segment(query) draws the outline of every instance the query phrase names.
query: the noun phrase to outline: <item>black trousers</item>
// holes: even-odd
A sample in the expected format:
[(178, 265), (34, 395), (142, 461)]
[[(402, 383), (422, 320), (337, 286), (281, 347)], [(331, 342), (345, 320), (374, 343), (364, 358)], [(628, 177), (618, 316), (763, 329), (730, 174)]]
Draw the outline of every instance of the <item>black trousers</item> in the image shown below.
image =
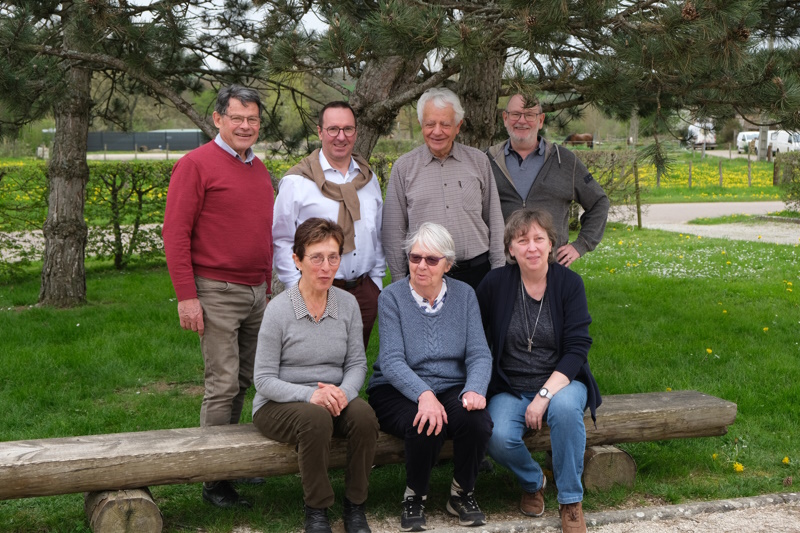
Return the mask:
[(466, 283), (470, 285), (475, 290), (485, 276), (491, 269), (491, 265), (488, 258), (488, 252), (472, 259), (457, 263), (446, 275), (450, 277)]
[(486, 452), (493, 425), (491, 418), (487, 410), (467, 411), (458, 396), (463, 387), (455, 387), (436, 395), (437, 399), (444, 406), (448, 420), (439, 435), (419, 434), (417, 428), (412, 425), (418, 410), (417, 402), (411, 401), (389, 384), (370, 390), (369, 401), (377, 416), (382, 431), (404, 439), (405, 446), (407, 486), (419, 495), (428, 495), (431, 471), (437, 460), (445, 440), (449, 438), (453, 439), (453, 452), (454, 478), (465, 492), (474, 491), (479, 466)]

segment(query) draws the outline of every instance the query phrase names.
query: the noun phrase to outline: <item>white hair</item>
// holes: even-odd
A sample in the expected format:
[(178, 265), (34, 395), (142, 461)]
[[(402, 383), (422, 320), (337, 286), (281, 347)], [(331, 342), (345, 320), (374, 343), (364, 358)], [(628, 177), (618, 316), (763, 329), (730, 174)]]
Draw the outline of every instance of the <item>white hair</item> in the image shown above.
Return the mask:
[(448, 230), (441, 225), (431, 222), (423, 222), (404, 242), (404, 252), (408, 255), (416, 244), (422, 248), (430, 252), (442, 255), (450, 266), (454, 265), (456, 256), (454, 240)]
[(432, 102), (435, 107), (442, 109), (451, 106), (455, 113), (455, 120), (456, 124), (460, 123), (464, 116), (464, 110), (457, 95), (449, 89), (441, 87), (436, 88), (429, 88), (420, 97), (417, 104), (417, 113), (419, 122), (423, 123), (423, 114), (425, 106), (428, 102)]

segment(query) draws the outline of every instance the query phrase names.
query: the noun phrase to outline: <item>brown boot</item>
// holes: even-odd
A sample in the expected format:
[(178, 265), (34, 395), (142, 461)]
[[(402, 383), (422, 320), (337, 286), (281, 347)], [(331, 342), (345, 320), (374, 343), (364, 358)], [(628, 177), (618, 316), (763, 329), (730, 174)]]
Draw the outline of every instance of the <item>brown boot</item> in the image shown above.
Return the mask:
[(543, 477), (542, 487), (537, 491), (533, 493), (523, 492), (520, 503), (520, 510), (524, 515), (538, 517), (542, 515), (545, 507), (544, 498), (544, 492), (546, 485), (546, 478)]
[(577, 502), (572, 504), (560, 505), (559, 509), (562, 525), (562, 533), (588, 533), (581, 502)]

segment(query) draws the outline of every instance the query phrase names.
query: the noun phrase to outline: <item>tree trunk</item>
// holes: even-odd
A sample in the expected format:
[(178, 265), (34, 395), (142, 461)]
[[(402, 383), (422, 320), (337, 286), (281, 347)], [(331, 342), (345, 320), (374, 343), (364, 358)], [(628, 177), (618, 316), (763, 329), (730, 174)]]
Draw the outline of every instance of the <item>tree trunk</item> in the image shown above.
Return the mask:
[(492, 145), (497, 128), (497, 106), (501, 88), (502, 76), (505, 63), (505, 49), (492, 51), (487, 57), (478, 61), (468, 62), (462, 66), (459, 80), (456, 91), (459, 95), (465, 111), (464, 123), (461, 128), (458, 139), (461, 143), (481, 149), (485, 149)]
[[(39, 301), (39, 305), (69, 307), (86, 302), (86, 290), (84, 256), (87, 237), (87, 226), (84, 219), (85, 188), (90, 173), (86, 160), (88, 132), (91, 104), (91, 71), (71, 64), (67, 66), (64, 73), (65, 91), (62, 100), (54, 105), (55, 131), (52, 156), (48, 169), (49, 193), (48, 214), (43, 229), (45, 244)], [(65, 46), (70, 47), (79, 37), (71, 35), (76, 30), (65, 20)]]
[(410, 89), (414, 83), (423, 61), (425, 57), (420, 57), (409, 60), (396, 56), (380, 58), (369, 61), (358, 81), (350, 101), (358, 118), (358, 137), (353, 150), (368, 159), (381, 135), (389, 134), (393, 127), (395, 119), (401, 107), (408, 102), (391, 100), (390, 98)]

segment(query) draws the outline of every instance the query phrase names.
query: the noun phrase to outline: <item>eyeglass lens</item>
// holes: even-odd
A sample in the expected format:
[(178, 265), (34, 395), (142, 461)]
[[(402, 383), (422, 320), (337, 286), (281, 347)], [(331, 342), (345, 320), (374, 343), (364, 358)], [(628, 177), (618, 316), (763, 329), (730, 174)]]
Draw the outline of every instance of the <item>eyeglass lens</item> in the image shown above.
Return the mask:
[(409, 254), (409, 261), (414, 264), (418, 264), (424, 259), (427, 265), (433, 267), (437, 265), (444, 257), (423, 256), (419, 254)]
[(523, 115), (527, 121), (531, 121), (536, 119), (540, 113), (532, 112), (523, 113), (517, 112), (509, 112), (508, 115), (512, 120), (519, 120)]
[[(322, 255), (313, 255), (309, 256), (309, 260), (313, 265), (318, 266), (322, 265), (326, 257)], [(332, 254), (327, 257), (328, 262), (331, 266), (335, 266), (339, 264), (341, 257), (337, 254)]]
[(342, 128), (337, 126), (332, 126), (325, 128), (325, 130), (329, 136), (334, 137), (338, 136), (339, 132), (342, 131), (344, 132), (345, 136), (350, 137), (355, 133), (356, 129), (354, 126), (347, 126)]

